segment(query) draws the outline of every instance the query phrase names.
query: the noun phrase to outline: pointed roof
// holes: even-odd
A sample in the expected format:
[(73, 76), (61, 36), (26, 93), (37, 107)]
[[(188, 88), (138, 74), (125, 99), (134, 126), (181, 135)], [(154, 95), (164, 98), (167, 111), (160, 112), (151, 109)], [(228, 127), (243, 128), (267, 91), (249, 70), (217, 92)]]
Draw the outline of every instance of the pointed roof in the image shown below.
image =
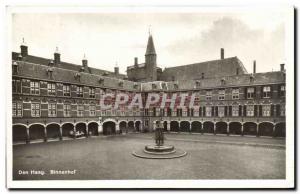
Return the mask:
[(151, 55), (152, 54), (156, 55), (155, 49), (152, 36), (151, 33), (148, 38), (147, 49), (146, 50), (146, 54), (144, 55)]

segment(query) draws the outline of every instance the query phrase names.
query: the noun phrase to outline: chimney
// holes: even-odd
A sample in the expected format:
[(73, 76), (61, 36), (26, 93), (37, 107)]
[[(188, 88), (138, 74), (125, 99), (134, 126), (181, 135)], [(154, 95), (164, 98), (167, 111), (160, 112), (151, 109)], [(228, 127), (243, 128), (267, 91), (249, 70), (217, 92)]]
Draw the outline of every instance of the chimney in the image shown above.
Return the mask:
[(57, 46), (54, 54), (54, 61), (55, 65), (56, 65), (60, 63), (60, 54)]
[(117, 66), (115, 67), (114, 68), (114, 72), (115, 74), (119, 74), (119, 67)]
[(280, 71), (282, 71), (283, 73), (284, 69), (285, 64), (280, 64)]
[(221, 48), (221, 59), (224, 59), (224, 48)]
[(253, 74), (257, 73), (256, 72), (256, 60), (254, 60), (253, 63)]
[(136, 56), (134, 59), (134, 65), (138, 65), (138, 58)]
[(23, 37), (23, 41), (20, 47), (21, 49), (21, 53), (22, 57), (26, 57), (28, 54), (28, 48), (24, 40), (24, 39)]
[(88, 65), (88, 60), (86, 58), (85, 53), (84, 56), (82, 60), (82, 63), (83, 67), (87, 67)]

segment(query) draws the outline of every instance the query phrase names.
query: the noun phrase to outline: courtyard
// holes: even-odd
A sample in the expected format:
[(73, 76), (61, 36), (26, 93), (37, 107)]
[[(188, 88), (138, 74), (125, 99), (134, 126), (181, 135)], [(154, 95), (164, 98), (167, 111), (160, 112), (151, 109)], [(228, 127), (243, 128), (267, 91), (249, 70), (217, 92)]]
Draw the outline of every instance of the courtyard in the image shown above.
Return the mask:
[[(145, 159), (134, 157), (132, 151), (143, 149), (145, 145), (154, 144), (153, 133), (131, 133), (124, 135), (98, 136), (73, 140), (59, 141), (18, 145), (13, 146), (13, 176), (14, 180), (102, 180), (147, 179), (285, 179), (285, 138), (246, 137), (234, 136), (189, 134), (183, 133), (177, 134), (166, 134), (166, 144), (170, 144), (187, 152), (185, 157), (173, 159)], [(59, 171), (71, 171), (76, 173), (64, 174), (50, 174), (50, 170)], [(39, 174), (35, 172), (45, 172)]]

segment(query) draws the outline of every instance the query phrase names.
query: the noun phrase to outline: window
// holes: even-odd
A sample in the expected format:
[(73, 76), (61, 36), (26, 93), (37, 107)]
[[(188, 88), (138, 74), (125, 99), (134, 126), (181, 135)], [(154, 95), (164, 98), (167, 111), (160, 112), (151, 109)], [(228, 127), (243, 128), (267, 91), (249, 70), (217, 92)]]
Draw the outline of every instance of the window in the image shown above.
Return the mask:
[(89, 88), (89, 97), (91, 98), (95, 98), (95, 88)]
[(31, 81), (30, 84), (30, 93), (35, 95), (39, 95), (40, 93), (40, 83), (36, 81)]
[(21, 93), (21, 80), (14, 80), (13, 78), (12, 83), (12, 92), (15, 93)]
[(149, 110), (147, 109), (146, 108), (144, 114), (145, 112), (145, 116), (148, 116), (149, 114)]
[(246, 108), (246, 115), (249, 116), (254, 116), (254, 105), (247, 105)]
[(47, 85), (48, 91), (48, 95), (56, 95), (56, 84), (54, 83), (48, 83)]
[(31, 106), (31, 116), (34, 117), (40, 117), (40, 104), (38, 103), (32, 103)]
[(81, 86), (77, 86), (76, 93), (77, 93), (77, 97), (83, 97), (83, 87)]
[(232, 92), (232, 99), (239, 99), (239, 89), (233, 89)]
[(239, 116), (239, 106), (232, 106), (232, 116), (236, 117)]
[(270, 86), (266, 86), (264, 87), (263, 88), (263, 98), (270, 98), (271, 92), (271, 87)]
[(207, 117), (211, 117), (212, 115), (212, 107), (208, 106), (207, 108), (206, 106), (206, 111), (205, 112)]
[(70, 111), (71, 107), (70, 104), (65, 104), (63, 105), (64, 115), (66, 117), (70, 117)]
[(94, 105), (90, 105), (89, 109), (90, 107), (90, 116), (95, 116), (96, 114), (96, 106)]
[(285, 106), (286, 105), (282, 104), (280, 106), (280, 116), (285, 116)]
[(219, 99), (220, 100), (224, 100), (225, 98), (225, 90), (223, 89), (221, 90), (219, 90), (218, 100)]
[(208, 91), (206, 91), (206, 100), (211, 100), (212, 98), (212, 91), (210, 90)]
[(254, 88), (247, 88), (247, 99), (253, 99), (254, 97)]
[(153, 112), (153, 116), (156, 116), (156, 108), (154, 106), (152, 110)]
[(84, 106), (82, 105), (78, 105), (77, 108), (77, 116), (82, 117), (83, 116)]
[(183, 116), (182, 115), (182, 109), (177, 109), (177, 117)]
[(56, 115), (56, 104), (55, 103), (52, 103), (48, 104), (48, 116), (51, 117), (55, 117)]
[(219, 117), (224, 117), (225, 113), (225, 107), (224, 106), (220, 106), (218, 109), (218, 113)]
[(70, 96), (70, 86), (68, 85), (63, 85), (63, 96)]
[(269, 105), (263, 105), (262, 108), (262, 116), (270, 116), (271, 114), (270, 115), (271, 111), (271, 106)]
[(280, 94), (280, 97), (284, 97), (285, 95), (285, 85), (281, 85), (280, 88), (280, 92), (279, 90)]
[(15, 117), (22, 117), (22, 102), (13, 102), (12, 108), (13, 106), (12, 116)]
[(13, 62), (13, 69), (12, 73), (14, 74), (18, 74), (18, 71), (19, 67), (17, 66), (19, 66), (17, 62)]

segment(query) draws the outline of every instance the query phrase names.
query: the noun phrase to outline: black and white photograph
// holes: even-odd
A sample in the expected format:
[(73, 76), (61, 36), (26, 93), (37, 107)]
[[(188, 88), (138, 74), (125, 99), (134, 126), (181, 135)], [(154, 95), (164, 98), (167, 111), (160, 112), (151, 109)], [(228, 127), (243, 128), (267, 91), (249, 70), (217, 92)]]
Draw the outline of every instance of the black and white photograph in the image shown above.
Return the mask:
[(86, 8), (72, 7), (33, 7), (7, 6), (8, 30), (6, 75), (7, 93), (6, 143), (7, 147), (7, 183), (9, 188), (194, 188), (293, 188), (295, 167), (294, 156), (294, 8), (290, 6), (270, 7), (266, 9), (262, 7), (104, 7), (98, 6)]

